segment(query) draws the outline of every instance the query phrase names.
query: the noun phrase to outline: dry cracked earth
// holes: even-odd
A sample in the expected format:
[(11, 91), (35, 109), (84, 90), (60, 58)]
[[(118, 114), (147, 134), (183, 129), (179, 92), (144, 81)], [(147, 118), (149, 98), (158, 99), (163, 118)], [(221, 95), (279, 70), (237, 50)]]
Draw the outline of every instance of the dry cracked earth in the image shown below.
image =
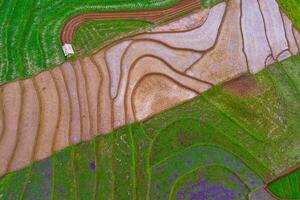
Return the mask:
[[(230, 0), (225, 3), (221, 3), (208, 10), (201, 10), (177, 20), (153, 29), (153, 30), (113, 44), (101, 50), (92, 56), (65, 63), (50, 71), (43, 72), (27, 80), (17, 81), (0, 86), (0, 175), (26, 166), (34, 161), (43, 159), (71, 144), (77, 143), (83, 140), (90, 140), (96, 135), (109, 133), (115, 128), (137, 121), (143, 120), (155, 114), (182, 102), (192, 99), (213, 86), (233, 79), (248, 73), (255, 74), (274, 62), (280, 61), (299, 52), (300, 40), (300, 35), (294, 28), (290, 20), (280, 10), (275, 0)], [(245, 81), (240, 80), (239, 88)], [(234, 90), (234, 83), (229, 87)]]

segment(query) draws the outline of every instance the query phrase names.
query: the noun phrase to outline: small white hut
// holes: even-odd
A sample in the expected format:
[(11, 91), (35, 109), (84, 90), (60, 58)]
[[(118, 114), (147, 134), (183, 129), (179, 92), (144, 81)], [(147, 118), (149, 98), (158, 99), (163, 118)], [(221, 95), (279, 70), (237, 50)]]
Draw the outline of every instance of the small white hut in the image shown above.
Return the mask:
[(64, 44), (62, 48), (63, 48), (64, 55), (67, 57), (72, 57), (70, 56), (74, 55), (74, 51), (72, 45), (70, 44)]

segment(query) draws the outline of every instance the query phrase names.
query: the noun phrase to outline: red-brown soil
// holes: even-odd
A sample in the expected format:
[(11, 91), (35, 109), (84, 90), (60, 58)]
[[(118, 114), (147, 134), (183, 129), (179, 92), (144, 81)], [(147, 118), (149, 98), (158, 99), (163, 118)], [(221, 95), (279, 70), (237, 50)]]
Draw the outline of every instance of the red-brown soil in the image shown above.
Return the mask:
[(71, 43), (75, 32), (80, 26), (88, 22), (97, 20), (120, 19), (134, 19), (145, 20), (150, 21), (157, 24), (163, 21), (171, 18), (179, 14), (193, 10), (200, 7), (200, 0), (181, 0), (172, 6), (167, 8), (154, 10), (150, 10), (128, 11), (121, 11), (103, 12), (83, 14), (78, 15), (74, 16), (67, 20), (61, 32), (61, 40), (62, 44)]
[(234, 95), (239, 96), (246, 96), (254, 93), (257, 89), (257, 84), (255, 79), (251, 76), (245, 76), (245, 75), (237, 78), (224, 83), (224, 89), (228, 91)]

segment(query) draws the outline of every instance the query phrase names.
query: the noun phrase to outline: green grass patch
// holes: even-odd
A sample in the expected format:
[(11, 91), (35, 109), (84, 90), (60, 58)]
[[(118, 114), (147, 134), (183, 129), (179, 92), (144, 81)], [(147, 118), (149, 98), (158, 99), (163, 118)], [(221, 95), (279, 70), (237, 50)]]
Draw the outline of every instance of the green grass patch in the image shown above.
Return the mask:
[(24, 191), (23, 195), (21, 199), (50, 199), (48, 198), (52, 196), (52, 181), (53, 175), (52, 160), (48, 159), (33, 165), (31, 175), (29, 179), (25, 182), (26, 186), (24, 189)]
[(109, 44), (114, 41), (123, 37), (131, 35), (139, 32), (144, 30), (152, 25), (151, 23), (146, 21), (132, 20), (105, 20), (103, 21), (94, 21), (80, 27), (76, 33), (73, 40), (73, 45), (75, 49), (79, 54), (84, 55), (90, 54), (96, 50), (97, 50), (104, 46)]
[(96, 188), (96, 167), (95, 169), (96, 162), (95, 145), (93, 141), (91, 142), (87, 142), (79, 144), (74, 150), (74, 168), (77, 190), (78, 198), (81, 199), (94, 199)]
[(200, 0), (201, 6), (203, 8), (208, 8), (212, 7), (217, 4), (224, 1), (225, 0)]
[(111, 145), (113, 141), (113, 135), (108, 135), (110, 136), (102, 137), (98, 137), (96, 140), (96, 164), (95, 162), (96, 170), (96, 187), (95, 185), (96, 191), (96, 196), (95, 194), (96, 199), (113, 199), (114, 181), (113, 160), (113, 145)]
[(268, 189), (275, 195), (279, 198), (282, 199), (300, 199), (300, 169), (296, 170), (291, 173), (283, 177), (282, 177), (268, 185)]
[(300, 1), (298, 0), (280, 0), (276, 1), (280, 4), (280, 6), (287, 15), (290, 18), (297, 29), (298, 30), (300, 30)]

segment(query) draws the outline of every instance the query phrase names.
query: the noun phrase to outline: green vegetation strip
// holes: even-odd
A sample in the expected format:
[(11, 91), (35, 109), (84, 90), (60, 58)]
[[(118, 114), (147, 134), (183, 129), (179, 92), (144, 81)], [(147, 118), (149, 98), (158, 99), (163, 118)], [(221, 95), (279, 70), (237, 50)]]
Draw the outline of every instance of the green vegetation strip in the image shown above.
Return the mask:
[(201, 4), (201, 7), (204, 8), (208, 8), (212, 7), (217, 4), (224, 1), (225, 0), (200, 0)]
[[(183, 193), (175, 188), (186, 188), (189, 184), (189, 174), (200, 168), (207, 168), (211, 166), (219, 167), (217, 171), (222, 180), (228, 181), (228, 173), (233, 173), (234, 179), (240, 182), (241, 187), (229, 186), (225, 187), (223, 183), (216, 179), (217, 187), (232, 194), (238, 195), (238, 191), (249, 192), (263, 185), (263, 180), (275, 177), (284, 170), (292, 167), (299, 163), (300, 119), (300, 54), (267, 68), (260, 73), (254, 76), (257, 83), (257, 89), (248, 96), (241, 97), (235, 96), (219, 86), (203, 94), (199, 98), (161, 113), (144, 122), (130, 125), (121, 129), (115, 130), (112, 134), (105, 136), (98, 136), (94, 140), (71, 146), (43, 161), (35, 163), (24, 169), (6, 175), (0, 181), (0, 199), (36, 199), (39, 195), (43, 199), (94, 199), (149, 199), (157, 197), (172, 198)], [(201, 177), (192, 183), (207, 181), (208, 187), (214, 187), (210, 179)], [(298, 181), (294, 188), (289, 190), (294, 191), (299, 185)], [(272, 192), (280, 186), (276, 185)]]
[(287, 175), (283, 177), (282, 177), (268, 185), (268, 189), (275, 195), (279, 198), (282, 199), (300, 199), (300, 167), (298, 170), (294, 171)]

